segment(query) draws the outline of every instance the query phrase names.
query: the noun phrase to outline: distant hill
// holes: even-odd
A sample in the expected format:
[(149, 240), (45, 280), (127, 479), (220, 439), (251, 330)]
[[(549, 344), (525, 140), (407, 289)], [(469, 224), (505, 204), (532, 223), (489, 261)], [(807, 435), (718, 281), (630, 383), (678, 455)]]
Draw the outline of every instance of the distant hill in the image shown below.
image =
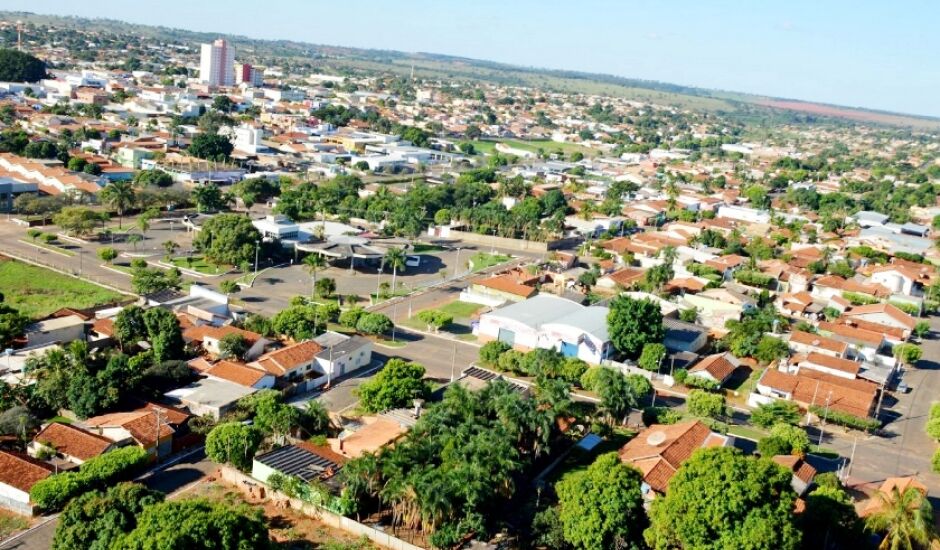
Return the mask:
[(920, 130), (940, 130), (940, 118), (905, 114), (717, 90), (713, 90), (606, 74), (524, 67), (488, 61), (431, 53), (412, 53), (319, 45), (289, 40), (262, 40), (243, 36), (200, 32), (157, 26), (150, 26), (100, 18), (91, 19), (68, 16), (41, 15), (23, 12), (0, 11), (0, 20), (11, 21), (21, 20), (29, 23), (142, 36), (171, 42), (193, 44), (209, 41), (221, 36), (230, 40), (239, 48), (262, 57), (302, 58), (313, 61), (316, 66), (337, 70), (358, 71), (403, 75), (414, 73), (423, 78), (462, 79), (502, 84), (535, 87), (562, 92), (606, 95), (694, 110), (700, 110), (734, 116), (749, 122), (833, 122), (877, 124), (904, 127)]

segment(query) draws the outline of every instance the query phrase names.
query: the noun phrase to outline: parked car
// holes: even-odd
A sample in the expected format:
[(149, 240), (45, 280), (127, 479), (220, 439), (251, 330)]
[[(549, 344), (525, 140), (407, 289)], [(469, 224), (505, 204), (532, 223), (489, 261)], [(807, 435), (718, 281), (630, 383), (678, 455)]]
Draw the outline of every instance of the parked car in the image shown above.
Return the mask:
[(411, 255), (406, 257), (405, 264), (408, 267), (416, 267), (420, 266), (421, 262), (420, 256), (415, 256)]

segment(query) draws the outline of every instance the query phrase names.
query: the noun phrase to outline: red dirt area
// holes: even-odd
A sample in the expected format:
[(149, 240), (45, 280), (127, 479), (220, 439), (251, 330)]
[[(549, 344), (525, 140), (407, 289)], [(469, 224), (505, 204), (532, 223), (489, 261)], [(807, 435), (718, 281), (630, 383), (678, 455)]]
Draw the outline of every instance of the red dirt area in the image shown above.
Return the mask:
[(940, 120), (935, 120), (919, 117), (844, 108), (828, 105), (798, 101), (778, 100), (767, 99), (755, 102), (756, 104), (767, 107), (796, 111), (822, 116), (840, 118), (864, 122), (897, 125), (914, 126), (923, 126), (940, 127)]

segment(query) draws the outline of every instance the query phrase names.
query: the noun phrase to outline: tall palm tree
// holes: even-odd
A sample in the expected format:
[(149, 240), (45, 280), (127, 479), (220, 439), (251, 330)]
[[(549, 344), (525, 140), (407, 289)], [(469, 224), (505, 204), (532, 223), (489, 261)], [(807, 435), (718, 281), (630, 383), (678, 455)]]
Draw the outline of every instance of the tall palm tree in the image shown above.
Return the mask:
[(396, 289), (397, 270), (405, 266), (405, 260), (406, 256), (403, 248), (389, 248), (384, 257), (385, 264), (391, 267), (393, 271), (392, 280), (392, 292), (394, 296)]
[(303, 261), (308, 271), (312, 276), (312, 296), (315, 292), (317, 279), (317, 273), (319, 269), (325, 267), (326, 263), (324, 257), (316, 253), (306, 255)]
[(105, 204), (117, 210), (119, 217), (119, 228), (121, 228), (125, 211), (135, 203), (136, 199), (136, 194), (130, 181), (115, 181), (109, 183), (98, 195), (99, 199)]
[(933, 525), (933, 517), (932, 508), (924, 493), (915, 487), (909, 486), (902, 492), (896, 487), (888, 494), (877, 492), (880, 509), (866, 518), (866, 529), (875, 533), (884, 533), (884, 538), (879, 546), (879, 550), (914, 550), (928, 547), (935, 536)]

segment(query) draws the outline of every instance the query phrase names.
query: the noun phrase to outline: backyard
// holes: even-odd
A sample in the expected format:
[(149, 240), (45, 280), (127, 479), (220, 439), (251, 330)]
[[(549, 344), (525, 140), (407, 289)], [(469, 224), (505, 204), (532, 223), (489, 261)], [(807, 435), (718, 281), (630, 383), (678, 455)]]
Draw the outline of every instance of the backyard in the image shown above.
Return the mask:
[(126, 300), (127, 296), (98, 286), (94, 284), (40, 267), (0, 257), (0, 290), (3, 294), (5, 303), (31, 318), (37, 319), (42, 318), (64, 307), (83, 309)]

